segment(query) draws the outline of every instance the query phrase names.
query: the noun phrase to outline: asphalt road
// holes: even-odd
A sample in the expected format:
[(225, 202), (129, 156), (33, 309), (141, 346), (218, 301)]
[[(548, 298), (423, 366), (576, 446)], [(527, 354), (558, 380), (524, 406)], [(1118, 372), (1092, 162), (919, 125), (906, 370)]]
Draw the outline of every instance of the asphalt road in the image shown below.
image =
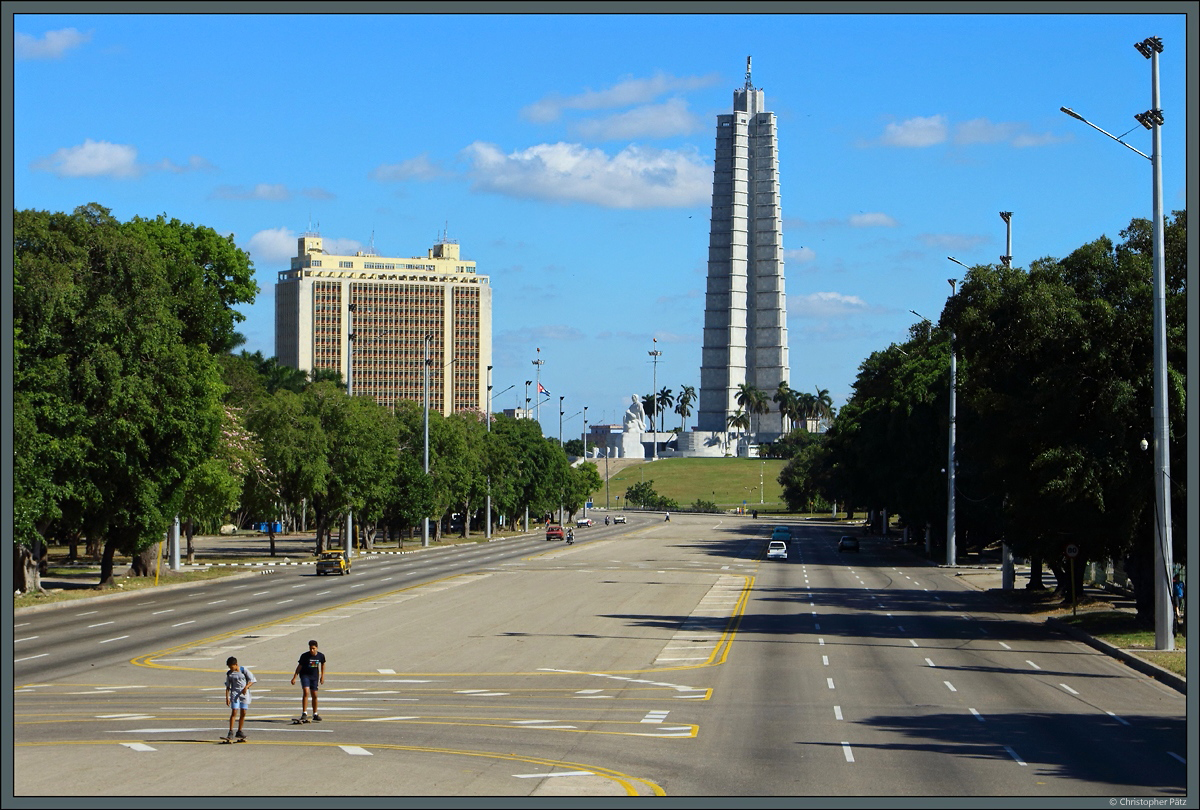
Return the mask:
[[(1085, 646), (999, 609), (951, 571), (922, 563), (891, 545), (864, 537), (860, 554), (837, 553), (838, 526), (795, 522), (789, 560), (762, 560), (773, 523), (732, 517), (636, 515), (629, 525), (578, 529), (573, 547), (535, 537), (360, 559), (349, 577), (316, 576), (311, 567), (285, 567), (250, 577), (16, 617), (13, 631), (15, 795), (690, 796), (1186, 796), (1186, 698)], [(248, 743), (234, 747), (216, 743), (228, 725), (222, 683), (227, 655), (252, 668), (258, 679), (247, 721)], [(319, 723), (292, 725), (301, 703), (290, 674), (311, 637), (329, 658)]]

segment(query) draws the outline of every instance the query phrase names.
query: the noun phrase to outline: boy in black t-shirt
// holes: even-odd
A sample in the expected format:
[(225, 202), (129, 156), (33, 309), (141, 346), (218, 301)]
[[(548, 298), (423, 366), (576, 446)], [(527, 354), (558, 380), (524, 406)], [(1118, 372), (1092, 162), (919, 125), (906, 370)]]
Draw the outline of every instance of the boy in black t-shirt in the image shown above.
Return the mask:
[(324, 680), (326, 659), (323, 653), (318, 652), (318, 644), (316, 640), (309, 640), (309, 650), (301, 655), (291, 682), (294, 685), (298, 676), (301, 680), (302, 691), (302, 714), (299, 722), (307, 722), (307, 703), (311, 693), (313, 712), (312, 721), (322, 721), (318, 711), (317, 693)]

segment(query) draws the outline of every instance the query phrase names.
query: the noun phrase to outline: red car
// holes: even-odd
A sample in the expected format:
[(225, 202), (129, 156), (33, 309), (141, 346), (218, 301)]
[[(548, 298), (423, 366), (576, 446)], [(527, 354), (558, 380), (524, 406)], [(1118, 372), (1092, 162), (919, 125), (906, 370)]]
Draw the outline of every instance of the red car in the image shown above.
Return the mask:
[(549, 524), (546, 529), (546, 540), (564, 540), (565, 536), (564, 531), (562, 526), (557, 524)]

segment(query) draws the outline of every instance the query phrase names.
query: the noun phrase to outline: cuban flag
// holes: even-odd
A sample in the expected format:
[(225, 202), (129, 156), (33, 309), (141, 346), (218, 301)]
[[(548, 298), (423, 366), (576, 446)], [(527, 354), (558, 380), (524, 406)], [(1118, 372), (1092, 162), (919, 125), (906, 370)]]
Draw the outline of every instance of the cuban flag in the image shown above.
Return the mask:
[(537, 386), (538, 393), (543, 394), (550, 396), (550, 392), (539, 382)]

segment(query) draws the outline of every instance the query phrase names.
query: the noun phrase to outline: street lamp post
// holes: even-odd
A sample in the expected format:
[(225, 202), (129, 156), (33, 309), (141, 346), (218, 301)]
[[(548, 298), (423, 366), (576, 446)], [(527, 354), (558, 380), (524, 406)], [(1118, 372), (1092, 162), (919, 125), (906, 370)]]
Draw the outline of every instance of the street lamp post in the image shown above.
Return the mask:
[[(356, 335), (354, 331), (354, 317), (357, 307), (357, 303), (349, 303), (347, 307), (348, 311), (347, 338), (348, 355), (347, 360), (347, 396), (352, 398), (354, 348)], [(353, 511), (351, 507), (347, 512), (346, 527), (347, 538), (343, 538), (343, 556), (348, 564), (351, 557), (351, 549), (353, 545), (354, 531)]]
[[(587, 457), (587, 428), (588, 424), (587, 415), (587, 406), (584, 406), (583, 411), (583, 430), (581, 435), (582, 449), (582, 457), (585, 461)], [(587, 500), (585, 495), (585, 499), (583, 507), (583, 517), (587, 518)]]
[(542, 390), (540, 382), (540, 370), (544, 362), (540, 357), (540, 348), (537, 348), (538, 358), (531, 362), (536, 366), (536, 373), (535, 378), (537, 385), (535, 391), (535, 395), (538, 399), (536, 408), (537, 412), (537, 420), (540, 427), (540, 406), (541, 402), (540, 397)]
[(1152, 134), (1152, 155), (1147, 155), (1097, 126), (1069, 108), (1061, 106), (1061, 110), (1151, 161), (1152, 183), (1153, 347), (1153, 385), (1152, 406), (1155, 496), (1155, 636), (1156, 650), (1174, 650), (1174, 614), (1171, 589), (1173, 560), (1170, 482), (1168, 391), (1166, 352), (1166, 295), (1162, 185), (1161, 128), (1164, 120), (1160, 104), (1158, 55), (1164, 49), (1159, 37), (1150, 37), (1135, 44), (1135, 48), (1151, 62), (1152, 108), (1133, 117)]
[[(430, 345), (432, 338), (432, 334), (427, 334), (424, 338), (424, 383), (423, 387), (424, 397), (424, 418), (423, 422), (424, 444), (423, 467), (427, 479), (429, 475), (429, 414), (430, 406), (429, 371), (431, 362), (430, 353)], [(422, 547), (429, 547), (429, 527), (428, 516), (422, 516)]]
[[(491, 431), (492, 411), (492, 375), (493, 365), (487, 365), (487, 408), (485, 416), (486, 418), (486, 431), (489, 435)], [(490, 539), (492, 534), (491, 527), (491, 499), (490, 470), (487, 479), (487, 493), (485, 503), (485, 538)]]
[[(656, 370), (658, 359), (663, 353), (656, 349), (648, 353), (653, 359), (652, 386), (652, 395), (656, 414), (661, 406), (658, 400), (656, 377)], [(653, 453), (652, 460), (657, 460), (657, 435), (653, 423), (653, 415), (651, 418), (651, 426)], [(654, 341), (656, 344), (656, 337)]]

